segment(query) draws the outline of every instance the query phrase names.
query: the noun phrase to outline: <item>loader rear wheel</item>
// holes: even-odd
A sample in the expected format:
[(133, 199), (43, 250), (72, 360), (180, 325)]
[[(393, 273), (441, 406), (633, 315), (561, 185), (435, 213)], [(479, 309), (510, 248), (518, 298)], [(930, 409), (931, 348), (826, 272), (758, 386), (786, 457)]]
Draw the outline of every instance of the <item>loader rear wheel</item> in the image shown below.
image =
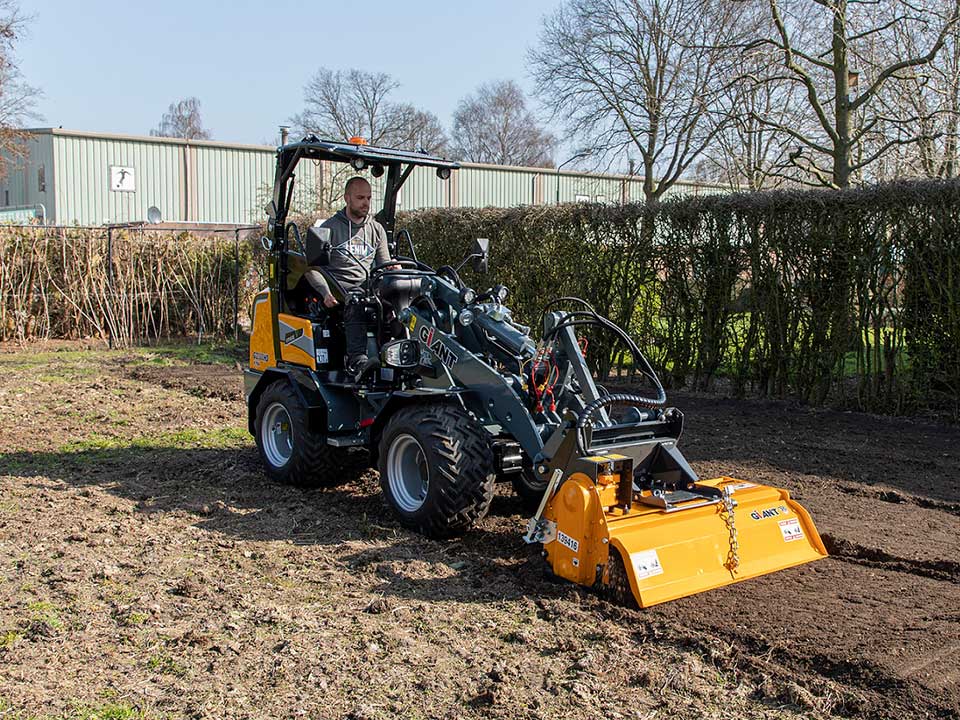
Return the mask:
[(448, 404), (414, 405), (400, 410), (391, 418), (382, 435), (379, 451), (379, 469), (384, 496), (403, 525), (435, 538), (446, 538), (462, 534), (487, 514), (494, 494), (495, 470), (493, 453), (487, 432), (461, 408)]
[(357, 461), (347, 454), (347, 449), (330, 447), (323, 436), (310, 430), (307, 411), (286, 381), (277, 381), (265, 389), (257, 405), (255, 425), (255, 437), (258, 450), (268, 476), (276, 482), (304, 488), (336, 486), (356, 474)]

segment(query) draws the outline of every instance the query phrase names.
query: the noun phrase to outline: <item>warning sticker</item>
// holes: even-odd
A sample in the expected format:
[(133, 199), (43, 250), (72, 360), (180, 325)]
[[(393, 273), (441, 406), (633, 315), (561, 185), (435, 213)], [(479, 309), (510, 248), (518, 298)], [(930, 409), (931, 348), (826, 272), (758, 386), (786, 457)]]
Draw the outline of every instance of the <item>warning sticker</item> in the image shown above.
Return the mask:
[(663, 574), (664, 570), (661, 564), (656, 550), (649, 550), (631, 554), (631, 561), (634, 567), (635, 575), (638, 580), (645, 578)]
[(563, 545), (567, 547), (574, 552), (578, 552), (579, 548), (579, 542), (561, 531), (559, 531), (557, 535), (557, 540)]
[(779, 527), (782, 535), (785, 542), (789, 542), (803, 539), (805, 536), (801, 527), (798, 519), (794, 518), (792, 519), (784, 520), (779, 522)]
[(728, 487), (733, 491), (741, 490), (756, 487), (758, 486), (754, 483), (746, 482), (741, 482), (733, 485), (729, 485), (724, 487)]
[(329, 362), (329, 357), (327, 348), (316, 348), (316, 361), (321, 364), (325, 364)]

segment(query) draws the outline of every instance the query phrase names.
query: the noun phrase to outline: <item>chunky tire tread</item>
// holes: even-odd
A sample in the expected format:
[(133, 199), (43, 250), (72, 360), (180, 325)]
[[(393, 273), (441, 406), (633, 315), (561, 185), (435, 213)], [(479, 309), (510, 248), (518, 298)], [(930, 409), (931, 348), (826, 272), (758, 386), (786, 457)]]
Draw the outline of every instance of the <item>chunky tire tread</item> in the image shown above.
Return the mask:
[[(337, 448), (327, 445), (324, 435), (310, 431), (307, 410), (288, 384), (283, 380), (272, 383), (263, 393), (256, 408), (255, 436), (257, 447), (268, 476), (276, 482), (302, 488), (332, 487), (342, 484), (359, 473), (358, 460), (344, 448)], [(274, 402), (281, 402), (289, 413), (293, 435), (293, 455), (285, 465), (279, 468), (271, 465), (262, 449), (260, 432), (263, 415)]]
[[(461, 535), (487, 514), (494, 495), (495, 472), (492, 448), (486, 431), (461, 408), (451, 404), (420, 404), (401, 409), (391, 418), (383, 432), (379, 454), (380, 462), (381, 487), (388, 502), (394, 509), (402, 524), (432, 538), (447, 538)], [(401, 432), (415, 436), (420, 442), (428, 456), (430, 475), (427, 499), (415, 513), (402, 512), (391, 497), (386, 469), (390, 441)]]

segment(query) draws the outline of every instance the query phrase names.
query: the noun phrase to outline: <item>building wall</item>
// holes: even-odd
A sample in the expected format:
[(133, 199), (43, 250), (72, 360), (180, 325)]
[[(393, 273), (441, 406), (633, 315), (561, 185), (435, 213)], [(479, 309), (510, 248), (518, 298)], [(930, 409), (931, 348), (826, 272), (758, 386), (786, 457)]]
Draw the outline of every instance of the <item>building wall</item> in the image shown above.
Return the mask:
[[(28, 157), (0, 183), (0, 205), (17, 206), (44, 203), (48, 223), (89, 225), (144, 221), (149, 207), (158, 207), (165, 222), (246, 224), (263, 220), (263, 206), (271, 199), (276, 148), (174, 139), (75, 132), (61, 129), (32, 130)], [(448, 182), (440, 180), (431, 168), (416, 168), (400, 192), (399, 209), (408, 210), (429, 207), (500, 207), (582, 201), (617, 203), (643, 200), (642, 179), (634, 177), (464, 163)], [(308, 213), (316, 208), (319, 188), (334, 185), (333, 198), (337, 197), (339, 184), (349, 173), (328, 163), (305, 161), (298, 164), (293, 207)], [(677, 184), (669, 194), (723, 192), (718, 186)], [(383, 178), (372, 180), (375, 204), (382, 198)], [(46, 192), (38, 191), (38, 169), (44, 170)], [(119, 189), (110, 186), (124, 173)]]

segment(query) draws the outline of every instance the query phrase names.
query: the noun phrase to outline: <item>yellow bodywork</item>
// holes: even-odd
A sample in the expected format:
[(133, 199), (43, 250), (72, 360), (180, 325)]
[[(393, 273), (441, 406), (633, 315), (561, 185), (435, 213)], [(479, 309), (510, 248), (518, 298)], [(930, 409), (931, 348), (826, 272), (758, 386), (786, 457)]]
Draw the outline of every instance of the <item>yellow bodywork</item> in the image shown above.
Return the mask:
[(269, 291), (263, 291), (256, 295), (253, 302), (252, 318), (252, 328), (250, 340), (249, 368), (260, 372), (277, 365), (273, 332), (272, 305)]
[(610, 583), (610, 547), (620, 552), (632, 593), (640, 607), (646, 607), (815, 560), (828, 555), (807, 510), (791, 499), (787, 491), (726, 477), (700, 481), (698, 485), (729, 489), (736, 504), (733, 515), (734, 535), (725, 505), (694, 503), (669, 512), (635, 502), (630, 509), (615, 507), (617, 475), (598, 474), (597, 483), (578, 471), (565, 480), (548, 504), (543, 517), (556, 525), (544, 545), (548, 561), (557, 575), (587, 586)]
[[(313, 326), (309, 319), (283, 313), (278, 313), (276, 322), (280, 332), (280, 360), (316, 370), (316, 362), (313, 339)], [(269, 292), (263, 291), (255, 297), (253, 305), (253, 318), (249, 360), (250, 368), (260, 372), (277, 365), (278, 360), (275, 356), (275, 343), (273, 331), (272, 305)]]

